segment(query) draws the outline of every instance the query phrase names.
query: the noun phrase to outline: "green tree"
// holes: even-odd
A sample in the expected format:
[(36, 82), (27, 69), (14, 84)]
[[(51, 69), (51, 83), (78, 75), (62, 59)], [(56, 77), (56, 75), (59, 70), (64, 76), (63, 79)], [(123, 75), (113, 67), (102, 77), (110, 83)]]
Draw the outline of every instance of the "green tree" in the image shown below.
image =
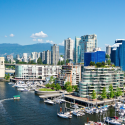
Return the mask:
[(74, 85), (73, 88), (74, 88), (77, 93), (78, 91), (78, 85)]
[(107, 54), (106, 53), (105, 58), (109, 58), (111, 57)]
[(67, 81), (64, 86), (65, 88), (65, 89), (70, 85), (72, 84), (68, 81)]
[(104, 67), (105, 66), (105, 62), (103, 60), (102, 62), (102, 66)]
[(54, 81), (54, 77), (52, 76), (51, 75), (49, 82), (52, 84)]
[(104, 99), (108, 98), (107, 97), (107, 94), (105, 86), (102, 91), (101, 97)]
[(117, 97), (122, 95), (122, 92), (120, 88), (118, 86), (115, 93), (115, 94)]
[(73, 91), (73, 89), (70, 82), (68, 81), (67, 81), (64, 86), (66, 90), (66, 91), (71, 92)]
[(109, 97), (112, 98), (114, 97), (114, 93), (112, 84), (110, 84), (109, 89), (110, 93), (109, 91)]
[(90, 66), (94, 66), (95, 64), (96, 63), (91, 61), (90, 64)]
[(53, 88), (55, 88), (56, 84), (55, 86), (55, 83), (52, 83), (51, 86)]
[(29, 64), (37, 64), (32, 60), (27, 63)]
[(7, 75), (6, 73), (4, 78), (7, 80), (11, 79), (10, 78), (9, 72)]
[(95, 90), (93, 90), (92, 95), (92, 99), (96, 99), (96, 94)]
[(107, 64), (110, 65), (111, 64), (111, 60), (107, 60)]
[(69, 61), (67, 58), (66, 63), (66, 64), (70, 62)]
[(39, 57), (37, 61), (37, 64), (43, 64), (42, 61), (43, 60)]
[(44, 85), (48, 88), (52, 86), (48, 83), (46, 85)]
[(58, 90), (61, 90), (61, 86), (57, 83), (55, 87), (57, 91)]
[(63, 55), (61, 55), (59, 56), (63, 58)]
[(57, 65), (61, 65), (61, 64), (60, 60), (59, 60)]
[(96, 65), (98, 67), (102, 67), (102, 63), (101, 62), (97, 62)]

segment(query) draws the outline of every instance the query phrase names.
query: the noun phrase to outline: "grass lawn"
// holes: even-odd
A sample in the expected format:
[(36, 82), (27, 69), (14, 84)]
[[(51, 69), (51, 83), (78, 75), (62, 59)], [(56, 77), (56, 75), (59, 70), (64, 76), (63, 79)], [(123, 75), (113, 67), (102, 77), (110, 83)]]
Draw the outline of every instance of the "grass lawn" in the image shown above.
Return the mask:
[(38, 90), (41, 91), (56, 91), (51, 89), (46, 88), (42, 88)]

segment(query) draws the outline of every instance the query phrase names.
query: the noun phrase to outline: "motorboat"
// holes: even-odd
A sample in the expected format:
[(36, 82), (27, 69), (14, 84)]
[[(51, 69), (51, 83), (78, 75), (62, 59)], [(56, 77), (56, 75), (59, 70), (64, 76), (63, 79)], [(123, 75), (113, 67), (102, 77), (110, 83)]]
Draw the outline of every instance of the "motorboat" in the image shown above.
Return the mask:
[(57, 117), (58, 116), (62, 118), (72, 118), (72, 115), (68, 113), (59, 112), (61, 113), (57, 113)]
[(8, 84), (13, 84), (11, 85), (15, 84), (13, 82), (9, 82)]
[(113, 125), (123, 125), (115, 119), (113, 119), (109, 117), (105, 117), (104, 120), (106, 123)]
[(55, 104), (52, 100), (48, 99), (44, 101), (45, 103), (52, 104), (52, 105)]
[(79, 111), (73, 111), (73, 113), (72, 111), (73, 115), (78, 116), (82, 116), (86, 114)]
[(29, 87), (25, 84), (19, 84), (14, 86), (17, 88), (25, 88)]
[(76, 104), (71, 107), (77, 109), (79, 108), (77, 104)]
[(28, 92), (30, 90), (26, 88), (25, 88), (20, 91), (22, 92)]
[(12, 99), (20, 99), (20, 95), (16, 95), (12, 97), (14, 98)]

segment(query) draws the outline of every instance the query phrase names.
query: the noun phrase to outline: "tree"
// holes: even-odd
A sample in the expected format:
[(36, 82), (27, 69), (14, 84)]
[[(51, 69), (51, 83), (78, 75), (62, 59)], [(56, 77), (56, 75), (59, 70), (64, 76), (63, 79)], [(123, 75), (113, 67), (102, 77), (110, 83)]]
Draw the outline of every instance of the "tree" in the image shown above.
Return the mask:
[(55, 88), (55, 83), (52, 83), (51, 86), (53, 88)]
[(66, 64), (70, 62), (69, 61), (67, 58), (66, 63)]
[(43, 60), (39, 57), (37, 61), (37, 64), (43, 64), (42, 61)]
[(96, 63), (91, 61), (90, 64), (90, 66), (94, 66), (95, 64)]
[(54, 77), (52, 76), (51, 75), (49, 82), (52, 84), (54, 81)]
[(66, 90), (66, 91), (71, 92), (73, 91), (71, 84), (69, 81), (67, 81), (64, 86)]
[(108, 98), (107, 97), (107, 94), (105, 86), (102, 91), (101, 97), (104, 99)]
[(37, 78), (42, 79), (42, 77), (40, 76)]
[(59, 60), (57, 65), (61, 65), (61, 64), (60, 60)]
[(57, 83), (55, 87), (57, 89), (55, 90), (60, 90), (61, 88), (61, 86)]
[(11, 79), (10, 78), (9, 72), (7, 75), (6, 73), (4, 78), (7, 80)]
[(102, 65), (102, 63), (101, 62), (97, 62), (96, 65), (97, 67), (101, 67)]
[(61, 55), (59, 56), (63, 58), (63, 55)]
[(105, 66), (105, 62), (103, 60), (102, 62), (102, 66), (104, 67)]
[(27, 63), (29, 64), (37, 64), (32, 60)]
[(111, 57), (107, 54), (106, 53), (105, 58), (109, 58)]
[(48, 83), (46, 85), (44, 85), (48, 88), (52, 86)]
[(122, 92), (120, 88), (118, 86), (115, 93), (115, 94), (117, 97), (122, 95)]
[(107, 60), (108, 65), (112, 64), (111, 63), (111, 60)]
[(95, 90), (93, 90), (92, 95), (92, 99), (96, 99), (96, 94)]
[(77, 93), (78, 91), (78, 87), (79, 86), (75, 85), (72, 87), (74, 88)]
[(109, 89), (110, 93), (109, 91), (109, 97), (112, 98), (114, 97), (114, 93), (112, 84), (110, 84)]

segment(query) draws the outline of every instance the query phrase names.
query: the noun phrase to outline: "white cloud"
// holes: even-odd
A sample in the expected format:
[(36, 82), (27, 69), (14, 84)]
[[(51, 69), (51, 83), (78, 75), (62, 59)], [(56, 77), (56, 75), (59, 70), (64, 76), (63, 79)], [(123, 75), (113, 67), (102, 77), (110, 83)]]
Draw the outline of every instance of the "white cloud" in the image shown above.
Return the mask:
[(42, 39), (38, 39), (38, 42), (44, 43), (42, 42), (43, 40)]
[(46, 41), (47, 43), (54, 44), (53, 41), (47, 40)]
[(47, 34), (43, 33), (43, 31), (41, 31), (41, 32), (33, 34), (29, 37), (33, 38), (37, 38), (41, 37), (42, 38), (47, 37)]
[(36, 41), (36, 39), (33, 39), (33, 41)]
[(6, 34), (5, 37), (7, 37)]
[(63, 42), (58, 44), (59, 45), (64, 46), (64, 40)]
[(14, 37), (14, 34), (10, 34), (10, 37)]

